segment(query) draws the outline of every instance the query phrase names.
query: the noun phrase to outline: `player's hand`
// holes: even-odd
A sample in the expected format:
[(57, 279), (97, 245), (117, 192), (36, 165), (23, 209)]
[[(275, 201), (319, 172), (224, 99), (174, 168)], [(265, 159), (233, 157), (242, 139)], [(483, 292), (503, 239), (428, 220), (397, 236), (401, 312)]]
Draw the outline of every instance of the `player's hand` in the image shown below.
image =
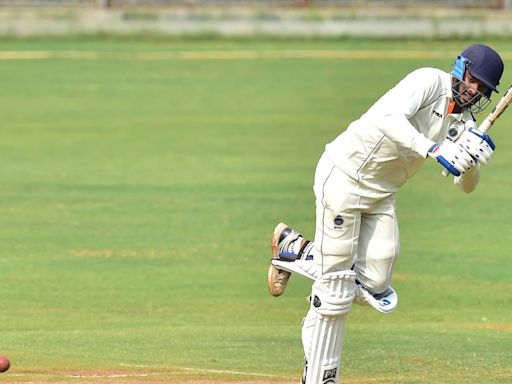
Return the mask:
[(459, 144), (448, 140), (446, 140), (440, 144), (434, 144), (429, 151), (429, 156), (435, 159), (449, 171), (453, 176), (459, 176), (469, 170), (476, 165), (476, 163), (472, 156)]
[(483, 165), (487, 164), (494, 152), (496, 147), (490, 136), (482, 132), (475, 128), (470, 128), (467, 130), (465, 130), (456, 143), (462, 145), (467, 152), (478, 162)]

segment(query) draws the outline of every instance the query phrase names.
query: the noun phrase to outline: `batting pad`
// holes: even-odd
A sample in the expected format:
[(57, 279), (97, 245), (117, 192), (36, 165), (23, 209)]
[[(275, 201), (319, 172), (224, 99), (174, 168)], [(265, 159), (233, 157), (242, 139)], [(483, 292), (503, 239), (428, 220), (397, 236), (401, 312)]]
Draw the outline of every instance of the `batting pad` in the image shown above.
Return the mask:
[(344, 326), (347, 314), (351, 310), (356, 290), (355, 279), (356, 275), (352, 270), (328, 273), (322, 276), (313, 284), (310, 314), (316, 314), (310, 340), (310, 348), (304, 348), (310, 352), (307, 361), (306, 384), (338, 384), (340, 380), (340, 365)]
[(275, 259), (271, 261), (272, 264), (280, 269), (290, 272), (298, 274), (309, 279), (316, 280), (318, 274), (316, 265), (313, 260), (298, 260), (291, 262), (289, 262)]
[(361, 305), (368, 305), (372, 307), (381, 313), (388, 314), (392, 312), (397, 308), (398, 302), (398, 296), (395, 290), (390, 286), (382, 293), (377, 295), (373, 295), (369, 292), (361, 285), (357, 285), (357, 287), (355, 303)]

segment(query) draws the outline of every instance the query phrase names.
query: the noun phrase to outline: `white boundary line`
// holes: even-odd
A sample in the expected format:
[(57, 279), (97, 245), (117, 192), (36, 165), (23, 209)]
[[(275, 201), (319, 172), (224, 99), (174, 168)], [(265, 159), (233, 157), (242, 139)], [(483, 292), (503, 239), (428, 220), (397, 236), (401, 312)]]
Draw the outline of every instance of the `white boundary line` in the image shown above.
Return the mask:
[[(85, 373), (69, 374), (65, 377), (80, 379), (95, 378), (118, 378), (141, 377), (146, 377), (168, 375), (178, 371), (183, 371), (191, 374), (196, 373), (228, 374), (232, 375), (261, 377), (272, 378), (287, 379), (289, 378), (277, 375), (254, 372), (249, 372), (230, 370), (211, 369), (186, 367), (172, 367), (173, 371), (149, 372), (145, 373), (141, 372), (139, 373), (135, 372), (131, 373), (130, 372), (122, 373), (108, 373), (104, 374), (98, 373)], [(136, 365), (121, 363), (120, 366), (131, 367), (149, 368), (151, 366), (143, 365)]]
[(213, 373), (224, 374), (228, 374), (248, 376), (266, 377), (273, 378), (284, 378), (281, 376), (261, 373), (247, 372), (228, 370), (203, 369), (199, 368), (177, 367), (178, 370), (188, 371), (192, 372)]
[(147, 377), (164, 375), (166, 373), (148, 373), (144, 374), (140, 373), (140, 374), (135, 373), (131, 374), (127, 373), (128, 374), (104, 374), (106, 375), (98, 374), (84, 374), (70, 375), (66, 375), (66, 377), (73, 378), (81, 379), (96, 378), (120, 378), (141, 377)]

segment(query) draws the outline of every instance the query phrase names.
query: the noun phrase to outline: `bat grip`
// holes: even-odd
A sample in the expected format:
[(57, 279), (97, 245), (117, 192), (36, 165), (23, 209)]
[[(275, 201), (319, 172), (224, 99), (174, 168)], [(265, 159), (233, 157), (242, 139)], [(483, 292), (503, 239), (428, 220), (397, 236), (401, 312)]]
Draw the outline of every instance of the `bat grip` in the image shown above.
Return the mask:
[(478, 128), (478, 130), (484, 133), (486, 133), (490, 128), (492, 124), (492, 122), (487, 118), (485, 119), (484, 119)]

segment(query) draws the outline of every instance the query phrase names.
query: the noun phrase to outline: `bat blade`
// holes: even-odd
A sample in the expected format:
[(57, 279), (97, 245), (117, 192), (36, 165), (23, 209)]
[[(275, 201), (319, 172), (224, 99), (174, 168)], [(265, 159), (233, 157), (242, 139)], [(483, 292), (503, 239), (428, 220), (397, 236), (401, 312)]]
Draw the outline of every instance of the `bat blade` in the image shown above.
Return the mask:
[(494, 123), (501, 115), (507, 108), (512, 102), (512, 86), (508, 88), (508, 89), (504, 95), (499, 101), (495, 107), (484, 120), (480, 125), (478, 129), (484, 133), (488, 131)]

